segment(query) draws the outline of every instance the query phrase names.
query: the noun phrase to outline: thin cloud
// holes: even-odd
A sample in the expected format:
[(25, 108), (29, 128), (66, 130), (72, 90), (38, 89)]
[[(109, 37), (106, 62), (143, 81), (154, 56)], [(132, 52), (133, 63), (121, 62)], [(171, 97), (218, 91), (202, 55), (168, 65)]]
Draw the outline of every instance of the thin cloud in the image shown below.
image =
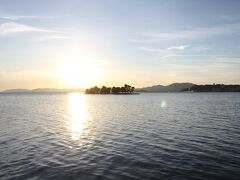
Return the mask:
[[(221, 59), (226, 60), (224, 59), (234, 60), (234, 62), (236, 62), (240, 63), (238, 60), (240, 57), (240, 56), (229, 55), (225, 55), (209, 54), (167, 54), (169, 55), (164, 55), (159, 57), (166, 58), (178, 57), (181, 58), (179, 57), (189, 58), (187, 57), (192, 58), (196, 57), (203, 58), (208, 58), (206, 59), (212, 58), (212, 59), (214, 58), (219, 60)], [(228, 63), (231, 61), (227, 61)]]
[(200, 28), (189, 30), (184, 30), (172, 32), (147, 32), (141, 33), (142, 40), (133, 40), (136, 42), (142, 42), (149, 43), (161, 41), (179, 40), (192, 39), (206, 38), (210, 37), (222, 35), (237, 34), (239, 34), (240, 32), (240, 23), (234, 23), (230, 24), (225, 24), (221, 26), (210, 27)]
[(39, 28), (27, 25), (17, 23), (13, 22), (9, 22), (1, 24), (0, 25), (0, 35), (6, 35), (15, 33), (24, 32), (45, 32), (43, 33), (58, 32), (56, 31), (49, 30), (47, 29)]
[(38, 42), (42, 42), (52, 40), (64, 40), (69, 39), (71, 38), (65, 35), (50, 35), (48, 36), (43, 36), (35, 38), (34, 41)]
[(191, 46), (187, 45), (180, 45), (178, 46), (171, 46), (167, 48), (159, 49), (151, 48), (144, 46), (140, 47), (141, 50), (152, 52), (163, 52), (177, 50), (184, 50), (189, 47)]
[(163, 49), (156, 49), (143, 46), (138, 49), (149, 52), (162, 52), (165, 50)]
[(179, 46), (172, 46), (167, 48), (157, 49), (146, 47), (144, 46), (140, 47), (140, 51), (141, 50), (151, 53), (155, 56), (159, 56), (165, 58), (174, 56), (179, 55), (180, 50), (181, 52), (186, 48), (189, 46), (185, 45), (181, 45)]
[(14, 15), (8, 15), (0, 17), (2, 19), (8, 20), (15, 21), (22, 19), (54, 19), (59, 17), (55, 16), (28, 16)]
[[(210, 58), (214, 58), (219, 60), (221, 59), (225, 60), (226, 59), (230, 60), (230, 59), (234, 60), (234, 62), (240, 58), (240, 56), (236, 55), (232, 55), (216, 54), (207, 54), (205, 53), (199, 54), (199, 52), (197, 53), (189, 54), (189, 52), (183, 50), (187, 50), (185, 49), (191, 46), (189, 45), (182, 45), (178, 46), (173, 46), (166, 48), (159, 49), (143, 46), (139, 48), (140, 50), (145, 51), (151, 53), (156, 57), (161, 58), (171, 59), (172, 58), (205, 58), (209, 59)], [(198, 51), (198, 47), (191, 47), (191, 51), (192, 50)], [(209, 48), (200, 47), (201, 52), (203, 50), (205, 50)], [(239, 65), (239, 62), (238, 63)]]
[(190, 46), (187, 45), (179, 45), (181, 46), (176, 46), (168, 47), (167, 50), (184, 50), (188, 47)]

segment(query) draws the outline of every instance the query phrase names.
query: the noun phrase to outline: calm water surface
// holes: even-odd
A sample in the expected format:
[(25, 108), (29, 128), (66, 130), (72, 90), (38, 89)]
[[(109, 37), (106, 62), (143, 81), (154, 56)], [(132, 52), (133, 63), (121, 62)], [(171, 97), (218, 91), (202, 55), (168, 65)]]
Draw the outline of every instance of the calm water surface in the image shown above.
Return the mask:
[(0, 179), (81, 179), (85, 180), (92, 179), (174, 179), (240, 179), (240, 93), (157, 93), (128, 96), (116, 95), (86, 95), (74, 93), (72, 94), (0, 94)]

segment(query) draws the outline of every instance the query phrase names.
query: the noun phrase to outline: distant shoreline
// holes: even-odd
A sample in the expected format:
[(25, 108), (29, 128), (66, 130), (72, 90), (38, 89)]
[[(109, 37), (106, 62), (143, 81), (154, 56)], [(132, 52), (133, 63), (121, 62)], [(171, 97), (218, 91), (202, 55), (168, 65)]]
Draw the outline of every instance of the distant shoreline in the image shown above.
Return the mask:
[(240, 85), (227, 85), (221, 84), (203, 85), (198, 85), (190, 83), (174, 83), (167, 86), (157, 85), (149, 87), (141, 88), (136, 89), (136, 92), (176, 92), (189, 92), (187, 93), (196, 92), (240, 92)]
[(231, 91), (223, 92), (137, 92), (130, 94), (111, 94), (113, 93), (109, 94), (87, 94), (83, 92), (79, 92), (73, 91), (75, 92), (0, 92), (0, 95), (37, 95), (44, 94), (48, 95), (61, 94), (80, 93), (86, 95), (121, 95), (119, 96), (124, 95), (132, 95), (149, 94), (198, 94), (213, 93), (211, 94), (216, 93), (240, 93), (239, 91), (235, 92), (229, 92)]
[(174, 83), (166, 86), (160, 85), (156, 85), (147, 87), (139, 88), (135, 88), (128, 85), (125, 87), (126, 86), (120, 87), (115, 87), (109, 88), (105, 86), (104, 85), (101, 89), (96, 86), (92, 88), (86, 93), (86, 89), (63, 89), (45, 88), (31, 89), (33, 90), (27, 89), (11, 89), (5, 90), (0, 92), (0, 94), (29, 94), (46, 93), (50, 94), (51, 93), (57, 93), (61, 94), (66, 93), (72, 93), (77, 92), (77, 93), (96, 94), (114, 94), (127, 95), (137, 93), (176, 93), (180, 92), (183, 93), (210, 92), (240, 92), (240, 85), (226, 85), (222, 84), (202, 85), (198, 85), (190, 83)]
[(89, 94), (85, 93), (83, 94), (90, 95), (138, 95), (142, 93), (135, 92), (133, 93), (120, 93), (116, 94), (112, 93), (108, 94), (104, 94), (98, 93), (99, 94), (95, 93), (97, 94)]

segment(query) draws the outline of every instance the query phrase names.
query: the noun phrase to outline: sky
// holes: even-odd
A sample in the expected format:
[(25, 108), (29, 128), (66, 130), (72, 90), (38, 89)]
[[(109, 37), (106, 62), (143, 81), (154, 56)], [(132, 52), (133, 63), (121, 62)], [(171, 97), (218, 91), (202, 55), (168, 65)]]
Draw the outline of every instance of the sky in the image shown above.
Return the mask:
[(76, 0), (0, 0), (0, 90), (15, 88), (67, 88), (78, 87), (83, 88), (95, 85), (119, 86), (126, 83), (138, 87), (149, 86), (159, 84), (165, 85), (176, 82), (189, 82), (200, 84), (222, 83), (227, 84), (240, 84), (240, 0), (234, 0), (141, 0), (90, 0), (86, 1)]

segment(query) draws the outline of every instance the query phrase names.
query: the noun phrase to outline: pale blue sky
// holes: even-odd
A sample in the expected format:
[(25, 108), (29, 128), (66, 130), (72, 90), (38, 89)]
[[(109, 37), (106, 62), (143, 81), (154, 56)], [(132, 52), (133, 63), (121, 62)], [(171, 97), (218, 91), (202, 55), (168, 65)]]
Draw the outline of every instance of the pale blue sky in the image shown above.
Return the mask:
[[(240, 1), (236, 0), (164, 0), (90, 0), (86, 1), (74, 0), (0, 0), (0, 89), (15, 88), (58, 87), (68, 87), (61, 82), (61, 78), (54, 76), (62, 56), (85, 56), (79, 61), (93, 61), (101, 70), (98, 80), (89, 82), (89, 85), (95, 84), (120, 85), (126, 82), (138, 87), (156, 84), (167, 84), (175, 82), (212, 83), (240, 84)], [(79, 72), (85, 67), (79, 67)]]

